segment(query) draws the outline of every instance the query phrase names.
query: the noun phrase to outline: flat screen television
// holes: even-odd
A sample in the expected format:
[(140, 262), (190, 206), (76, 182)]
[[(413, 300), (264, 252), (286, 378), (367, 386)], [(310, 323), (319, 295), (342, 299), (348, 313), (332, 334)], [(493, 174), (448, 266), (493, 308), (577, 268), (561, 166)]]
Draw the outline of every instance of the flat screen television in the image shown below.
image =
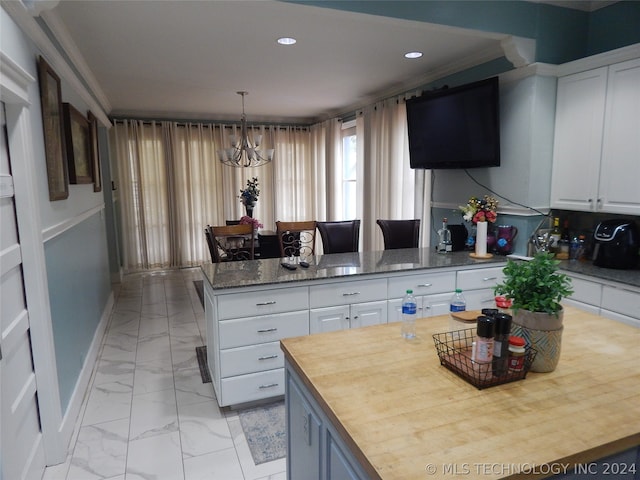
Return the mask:
[(499, 87), (498, 76), (487, 79), (456, 87), (429, 92), (406, 101), (410, 160), (410, 167), (416, 169), (459, 169), (500, 166)]

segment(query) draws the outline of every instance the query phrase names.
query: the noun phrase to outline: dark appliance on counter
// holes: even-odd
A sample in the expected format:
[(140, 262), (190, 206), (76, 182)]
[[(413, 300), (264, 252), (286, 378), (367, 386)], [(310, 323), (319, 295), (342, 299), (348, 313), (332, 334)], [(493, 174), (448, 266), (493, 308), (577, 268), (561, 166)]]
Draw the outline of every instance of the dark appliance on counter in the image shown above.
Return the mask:
[(606, 220), (599, 223), (596, 228), (594, 234), (594, 248), (593, 265), (601, 267), (619, 269), (631, 269), (636, 268), (638, 261), (638, 253), (640, 246), (640, 241), (636, 224), (631, 220)]

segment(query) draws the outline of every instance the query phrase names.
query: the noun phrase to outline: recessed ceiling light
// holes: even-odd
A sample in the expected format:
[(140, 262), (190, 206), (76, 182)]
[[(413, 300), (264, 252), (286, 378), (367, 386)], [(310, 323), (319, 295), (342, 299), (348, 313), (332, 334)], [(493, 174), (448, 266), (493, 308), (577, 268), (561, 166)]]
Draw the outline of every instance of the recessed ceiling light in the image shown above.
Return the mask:
[(406, 59), (407, 58), (410, 59), (414, 59), (419, 58), (423, 56), (423, 54), (422, 52), (412, 51), (414, 52), (409, 52), (404, 55)]
[(277, 39), (277, 43), (281, 45), (293, 45), (298, 41), (294, 38), (288, 37), (282, 37)]

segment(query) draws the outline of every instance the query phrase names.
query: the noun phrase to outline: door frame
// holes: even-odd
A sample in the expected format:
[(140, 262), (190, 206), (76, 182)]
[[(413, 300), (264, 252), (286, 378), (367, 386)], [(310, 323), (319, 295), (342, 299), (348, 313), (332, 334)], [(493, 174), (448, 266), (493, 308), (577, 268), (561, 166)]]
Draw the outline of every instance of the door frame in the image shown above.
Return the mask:
[(9, 149), (13, 158), (21, 160), (12, 162), (12, 172), (15, 194), (15, 206), (22, 253), (23, 274), (26, 300), (29, 313), (34, 369), (36, 377), (42, 434), (47, 466), (65, 462), (68, 446), (62, 431), (63, 419), (59, 392), (52, 323), (43, 239), (42, 235), (39, 199), (37, 188), (36, 160), (33, 149), (34, 137), (31, 122), (32, 110), (40, 107), (31, 103), (28, 90), (34, 86), (36, 79), (0, 50), (0, 95), (5, 105)]

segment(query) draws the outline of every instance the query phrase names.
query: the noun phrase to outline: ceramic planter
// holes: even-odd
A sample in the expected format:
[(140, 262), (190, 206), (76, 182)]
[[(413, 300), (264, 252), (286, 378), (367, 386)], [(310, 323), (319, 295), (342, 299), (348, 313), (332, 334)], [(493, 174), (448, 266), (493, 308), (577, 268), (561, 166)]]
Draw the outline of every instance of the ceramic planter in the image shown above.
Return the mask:
[(561, 340), (563, 328), (563, 312), (562, 308), (556, 315), (519, 309), (513, 316), (512, 323), (512, 335), (520, 336), (524, 338), (528, 345), (537, 350), (537, 354), (531, 367), (530, 371), (535, 372), (550, 372), (556, 369), (560, 356), (561, 346)]

